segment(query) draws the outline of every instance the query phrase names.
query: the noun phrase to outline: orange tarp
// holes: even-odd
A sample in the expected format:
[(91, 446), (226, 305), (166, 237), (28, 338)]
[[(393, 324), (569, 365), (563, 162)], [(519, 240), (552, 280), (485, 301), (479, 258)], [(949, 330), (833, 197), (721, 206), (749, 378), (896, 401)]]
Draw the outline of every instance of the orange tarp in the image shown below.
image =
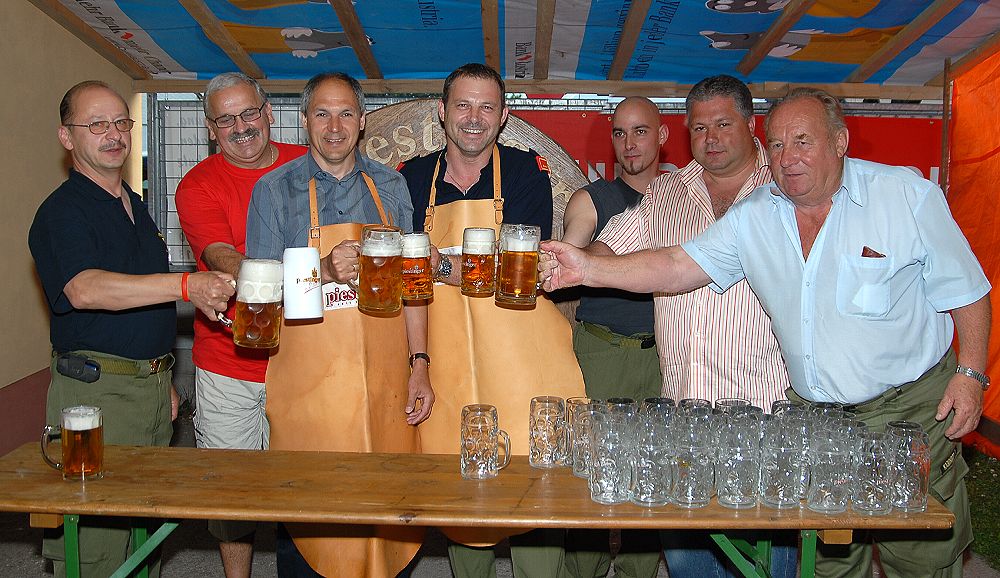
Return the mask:
[[(965, 233), (994, 288), (993, 299), (994, 311), (987, 372), (997, 383), (986, 392), (984, 403), (984, 417), (1000, 424), (1000, 299), (995, 289), (1000, 285), (1000, 228), (996, 225), (1000, 217), (1000, 203), (996, 200), (1000, 189), (1000, 119), (996, 103), (1000, 101), (1000, 54), (995, 54), (970, 71), (955, 79), (953, 87), (953, 108), (950, 138), (950, 151), (948, 200), (955, 218)], [(977, 446), (990, 455), (1000, 458), (1000, 446), (973, 432), (964, 440)]]

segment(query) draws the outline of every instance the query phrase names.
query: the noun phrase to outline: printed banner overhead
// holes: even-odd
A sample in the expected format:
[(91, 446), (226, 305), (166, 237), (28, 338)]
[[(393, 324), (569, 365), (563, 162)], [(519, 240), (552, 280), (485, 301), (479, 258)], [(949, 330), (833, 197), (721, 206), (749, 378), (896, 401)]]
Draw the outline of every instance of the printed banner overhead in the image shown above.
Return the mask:
[[(197, 19), (177, 0), (60, 0), (77, 16), (143, 67), (152, 78), (206, 78), (238, 68), (219, 44), (220, 38), (239, 46), (269, 79), (306, 79), (318, 70), (340, 70), (365, 79), (365, 72), (336, 11), (326, 0), (203, 0), (212, 21)], [(350, 3), (384, 79), (441, 79), (460, 64), (485, 61), (484, 37), (498, 39), (500, 68), (504, 78), (532, 80), (536, 75), (537, 2), (526, 0), (497, 0), (498, 31), (483, 30), (483, 6), (478, 2), (451, 0), (367, 0)], [(651, 0), (623, 75), (624, 81), (666, 81), (689, 85), (709, 75), (735, 72), (737, 66), (780, 15), (790, 0)], [(744, 79), (751, 82), (841, 83), (933, 4), (934, 0), (819, 0), (803, 15)], [(559, 0), (545, 30), (551, 29), (551, 41), (546, 79), (608, 80), (633, 4), (630, 0)], [(958, 58), (982, 43), (1000, 28), (1000, 0), (961, 0), (954, 9), (938, 15), (934, 24), (870, 77), (865, 82), (920, 86), (941, 74), (944, 58)]]

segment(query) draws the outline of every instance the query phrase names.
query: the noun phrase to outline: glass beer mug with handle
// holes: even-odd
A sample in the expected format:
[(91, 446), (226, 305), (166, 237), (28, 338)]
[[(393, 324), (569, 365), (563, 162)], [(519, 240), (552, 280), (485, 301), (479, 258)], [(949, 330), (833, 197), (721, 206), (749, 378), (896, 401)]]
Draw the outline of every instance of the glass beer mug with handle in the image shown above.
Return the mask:
[(407, 301), (430, 299), (433, 295), (433, 282), (431, 266), (429, 234), (421, 232), (403, 235), (402, 240), (402, 298)]
[(461, 268), (461, 294), (471, 297), (488, 297), (494, 295), (496, 266), (495, 255), (495, 231), (491, 228), (466, 228), (463, 232), (463, 238)]
[(283, 289), (283, 267), (281, 261), (265, 259), (245, 259), (240, 264), (239, 272), (236, 288), (237, 303), (234, 318), (230, 323), (223, 314), (218, 315), (221, 322), (232, 329), (234, 343), (238, 346), (247, 348), (264, 349), (277, 347), (282, 319)]
[[(62, 409), (59, 426), (45, 426), (41, 438), (41, 449), (42, 455), (47, 464), (56, 469), (62, 471), (63, 480), (83, 480), (100, 479), (103, 475), (102, 463), (104, 450), (102, 412), (101, 408), (90, 406), (76, 406)], [(47, 450), (49, 439), (58, 434), (61, 438), (61, 462), (55, 462), (49, 457)]]
[(495, 301), (498, 305), (533, 306), (536, 302), (536, 293), (538, 289), (538, 253), (540, 238), (540, 227), (534, 225), (512, 224), (502, 224), (501, 228), (499, 249), (500, 253), (500, 262)]
[[(461, 439), (460, 462), (461, 475), (465, 479), (475, 479), (479, 480), (497, 477), (499, 470), (509, 465), (510, 455), (510, 446), (508, 434), (504, 431), (499, 429), (497, 411), (493, 405), (474, 404), (463, 407), (461, 418)], [(501, 462), (499, 455), (502, 446), (504, 459)]]
[(359, 276), (357, 281), (358, 307), (361, 312), (377, 316), (384, 316), (396, 314), (401, 310), (403, 289), (402, 274), (402, 232), (396, 227), (378, 225), (364, 227), (362, 231), (361, 252), (359, 263)]

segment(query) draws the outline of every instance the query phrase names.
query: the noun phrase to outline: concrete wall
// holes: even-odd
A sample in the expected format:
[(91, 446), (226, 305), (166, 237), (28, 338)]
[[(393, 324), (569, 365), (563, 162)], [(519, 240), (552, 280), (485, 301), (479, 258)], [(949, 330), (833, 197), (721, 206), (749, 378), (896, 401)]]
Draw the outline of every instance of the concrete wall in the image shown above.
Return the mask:
[[(131, 79), (26, 0), (8, 0), (0, 3), (0, 22), (4, 22), (4, 32), (0, 36), (0, 78), (4, 78), (4, 90), (0, 91), (0, 108), (3, 112), (3, 134), (0, 162), (0, 246), (4, 248), (0, 260), (4, 282), (0, 284), (0, 301), (4, 307), (3, 345), (0, 349), (0, 408), (44, 400), (33, 388), (45, 388), (48, 379), (39, 379), (37, 372), (43, 369), (46, 376), (50, 357), (48, 313), (27, 244), (27, 233), (38, 205), (67, 177), (68, 157), (57, 139), (59, 101), (67, 89), (83, 79), (101, 79), (132, 101), (132, 117), (138, 120), (140, 113), (131, 94)], [(0, 423), (0, 439), (6, 439), (15, 432), (32, 431), (32, 439), (36, 439), (37, 408), (32, 407), (10, 412)], [(133, 128), (133, 157), (142, 156), (138, 130)]]

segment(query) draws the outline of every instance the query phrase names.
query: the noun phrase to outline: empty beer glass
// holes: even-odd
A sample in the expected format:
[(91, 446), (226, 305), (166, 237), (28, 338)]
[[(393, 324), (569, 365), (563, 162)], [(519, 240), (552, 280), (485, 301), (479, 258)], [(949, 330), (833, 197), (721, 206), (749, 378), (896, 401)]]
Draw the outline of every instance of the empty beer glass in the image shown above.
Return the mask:
[(566, 445), (566, 451), (564, 457), (564, 465), (568, 466), (572, 466), (574, 453), (573, 451), (574, 437), (573, 429), (575, 420), (575, 414), (581, 407), (589, 407), (593, 400), (587, 397), (570, 397), (565, 400)]
[(538, 251), (540, 239), (540, 227), (533, 225), (503, 224), (501, 228), (499, 246), (500, 257), (499, 276), (496, 293), (496, 303), (501, 304), (530, 306), (535, 304), (538, 278)]
[(541, 468), (551, 468), (563, 465), (566, 452), (566, 439), (565, 406), (562, 398), (553, 396), (539, 396), (531, 399), (530, 404), (529, 427), (529, 463), (532, 467)]
[(634, 443), (634, 426), (631, 417), (619, 412), (601, 411), (593, 413), (592, 420), (591, 456), (589, 486), (592, 501), (604, 504), (615, 504), (627, 502), (630, 498), (630, 490), (631, 462)]
[(699, 508), (708, 505), (714, 491), (714, 449), (712, 445), (712, 435), (711, 422), (699, 417), (693, 417), (682, 413), (674, 416), (671, 423), (673, 446), (673, 458), (671, 472), (672, 489), (671, 498), (674, 503), (683, 508)]
[[(716, 466), (716, 493), (719, 504), (734, 509), (750, 508), (756, 505), (759, 492), (761, 420), (757, 412), (739, 411), (733, 408), (732, 413), (723, 414), (719, 421)], [(742, 409), (753, 406), (746, 405)]]
[[(42, 455), (47, 464), (62, 471), (63, 480), (87, 480), (98, 479), (103, 476), (102, 466), (104, 449), (103, 435), (102, 411), (99, 407), (85, 406), (76, 406), (63, 409), (60, 415), (60, 426), (45, 426), (41, 438), (41, 447)], [(47, 454), (49, 439), (58, 434), (61, 438), (61, 462), (55, 462)]]
[(398, 228), (379, 225), (364, 227), (362, 233), (358, 285), (358, 306), (360, 311), (378, 316), (392, 314), (400, 311), (402, 304), (402, 234)]
[(233, 339), (235, 344), (242, 347), (263, 349), (277, 347), (282, 319), (283, 285), (283, 267), (281, 261), (264, 259), (244, 259), (240, 265), (236, 291), (237, 302), (233, 324)]
[(851, 493), (851, 482), (852, 459), (850, 442), (843, 432), (821, 429), (812, 433), (809, 439), (809, 485), (806, 497), (806, 504), (809, 509), (818, 512), (831, 514), (845, 512)]
[(807, 441), (802, 420), (787, 420), (779, 417), (763, 423), (763, 435), (761, 457), (761, 489), (760, 500), (763, 505), (775, 509), (798, 508), (805, 494), (808, 478)]
[(921, 512), (927, 508), (931, 459), (929, 438), (919, 423), (904, 421), (893, 421), (886, 426), (886, 441), (892, 453), (893, 508), (905, 512)]
[(670, 495), (672, 486), (671, 477), (673, 457), (671, 447), (669, 425), (670, 417), (668, 412), (656, 411), (637, 415), (635, 430), (635, 448), (632, 463), (630, 483), (630, 502), (642, 506), (652, 507), (665, 505), (670, 502)]
[[(510, 458), (508, 434), (499, 428), (497, 410), (493, 405), (474, 404), (463, 407), (461, 418), (461, 439), (460, 468), (462, 477), (466, 479), (488, 479), (496, 477), (501, 469), (507, 466)], [(499, 456), (501, 448), (503, 452), (503, 460)]]
[(430, 241), (427, 233), (419, 232), (404, 235), (402, 239), (402, 278), (403, 290), (402, 299), (407, 300), (422, 300), (431, 298), (433, 294), (433, 282), (431, 266), (431, 260)]
[(496, 263), (495, 258), (496, 246), (495, 248), (496, 235), (493, 228), (466, 228), (463, 233), (463, 238), (461, 268), (461, 290), (464, 295), (472, 297), (486, 297), (493, 296), (495, 288)]
[(857, 453), (854, 457), (853, 483), (851, 499), (851, 509), (863, 515), (883, 515), (892, 511), (893, 486), (892, 482), (893, 468), (891, 461), (892, 454), (887, 446), (885, 434), (866, 431), (860, 434)]
[(572, 432), (572, 451), (573, 457), (572, 462), (573, 474), (578, 477), (589, 478), (592, 459), (593, 416), (601, 411), (593, 404), (583, 404), (574, 407), (574, 412)]

